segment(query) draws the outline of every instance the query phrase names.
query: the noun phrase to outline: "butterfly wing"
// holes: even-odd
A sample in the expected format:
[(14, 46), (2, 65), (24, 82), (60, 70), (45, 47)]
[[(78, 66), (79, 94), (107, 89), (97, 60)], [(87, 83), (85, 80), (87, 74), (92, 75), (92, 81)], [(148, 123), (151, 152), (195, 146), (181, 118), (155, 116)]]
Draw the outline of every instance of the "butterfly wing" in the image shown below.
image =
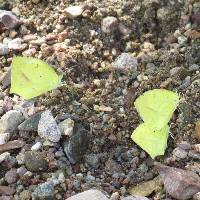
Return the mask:
[(61, 83), (61, 79), (62, 77), (57, 74), (52, 67), (51, 67), (46, 63), (40, 60), (35, 58), (25, 57), (15, 57), (14, 59), (13, 57), (11, 76), (11, 88), (10, 92), (15, 93), (21, 96), (25, 99), (29, 99), (40, 95), (59, 86)]
[(134, 104), (136, 108), (144, 122), (149, 124), (156, 129), (159, 130), (166, 124), (168, 123), (179, 102), (179, 96), (175, 93), (174, 92), (163, 89), (156, 89), (145, 92), (144, 94), (137, 98)]
[(164, 155), (166, 147), (167, 147), (167, 141), (169, 133), (169, 127), (170, 126), (166, 125), (160, 130), (155, 130), (147, 124), (143, 123), (134, 130), (131, 137), (133, 141), (143, 149), (153, 158), (154, 158), (159, 155)]

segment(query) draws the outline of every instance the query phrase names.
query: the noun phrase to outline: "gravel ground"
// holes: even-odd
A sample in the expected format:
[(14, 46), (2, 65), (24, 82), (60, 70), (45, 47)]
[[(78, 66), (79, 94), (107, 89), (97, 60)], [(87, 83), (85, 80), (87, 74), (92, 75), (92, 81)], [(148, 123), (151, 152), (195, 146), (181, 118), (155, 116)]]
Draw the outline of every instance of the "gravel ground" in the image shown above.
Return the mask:
[[(190, 170), (200, 176), (200, 150), (198, 145), (200, 140), (200, 4), (198, 0), (171, 1), (147, 0), (90, 0), (86, 1), (42, 0), (31, 0), (26, 1), (18, 0), (0, 0), (0, 73), (1, 77), (0, 102), (0, 193), (2, 200), (14, 199), (18, 200), (41, 199), (66, 199), (71, 196), (92, 188), (103, 191), (106, 196), (97, 192), (101, 200), (108, 197), (112, 200), (116, 200), (131, 195), (131, 189), (138, 184), (154, 180), (155, 187), (145, 194), (139, 192), (139, 196), (145, 196), (151, 199), (174, 200), (156, 180), (158, 173), (154, 166), (154, 160), (131, 140), (130, 136), (134, 129), (142, 122), (133, 105), (134, 100), (145, 91), (156, 88), (163, 88), (178, 92), (181, 97), (181, 102), (171, 121), (170, 137), (165, 155), (157, 157), (155, 160), (169, 166)], [(32, 56), (44, 60), (53, 66), (59, 73), (63, 74), (63, 80), (66, 84), (37, 98), (26, 101), (16, 95), (9, 94), (10, 84), (10, 65), (14, 55)], [(140, 200), (140, 198), (131, 196), (130, 200)], [(200, 200), (197, 194), (193, 199)]]

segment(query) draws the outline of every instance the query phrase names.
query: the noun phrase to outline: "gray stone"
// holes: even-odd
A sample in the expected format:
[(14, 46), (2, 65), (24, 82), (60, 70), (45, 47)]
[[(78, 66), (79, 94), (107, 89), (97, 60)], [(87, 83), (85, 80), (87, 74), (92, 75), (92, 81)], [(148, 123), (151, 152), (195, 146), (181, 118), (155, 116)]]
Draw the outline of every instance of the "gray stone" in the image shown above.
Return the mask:
[(2, 76), (0, 82), (1, 80), (2, 85), (2, 89), (6, 89), (11, 83), (11, 69), (7, 69), (9, 70), (3, 74), (5, 75)]
[(199, 70), (200, 68), (200, 66), (196, 64), (194, 64), (189, 67), (189, 71), (193, 72)]
[(24, 121), (24, 117), (22, 113), (19, 111), (15, 110), (11, 110), (9, 111), (2, 116), (0, 120), (0, 134), (3, 133), (9, 132), (10, 133), (15, 132), (13, 131), (17, 130), (18, 125)]
[(100, 162), (98, 156), (94, 154), (90, 154), (85, 156), (85, 161), (88, 166), (92, 168), (97, 169), (99, 166)]
[(120, 199), (123, 200), (150, 200), (148, 198), (136, 195), (132, 196), (130, 196), (122, 198)]
[(6, 182), (9, 184), (11, 184), (17, 182), (18, 177), (17, 170), (14, 168), (10, 169), (7, 173), (6, 171), (5, 178)]
[(2, 22), (6, 28), (10, 29), (14, 29), (15, 28), (22, 24), (22, 21), (18, 19), (19, 18), (12, 13), (13, 12), (2, 10), (0, 10), (0, 22)]
[(83, 126), (79, 124), (75, 124), (73, 135), (69, 138), (64, 138), (62, 142), (62, 146), (66, 155), (71, 163), (74, 164), (80, 161), (82, 158), (84, 154), (87, 149), (88, 143), (88, 135), (87, 131)]
[(118, 19), (115, 17), (112, 16), (109, 16), (105, 17), (102, 21), (101, 28), (104, 33), (110, 34), (117, 30), (118, 26)]
[(128, 28), (122, 23), (120, 23), (118, 27), (120, 33), (125, 36), (129, 36), (131, 34), (131, 30)]
[(32, 200), (41, 199), (46, 200), (53, 199), (54, 195), (54, 186), (53, 182), (44, 182), (46, 183), (39, 184), (34, 191), (31, 196), (32, 196)]
[(179, 147), (178, 147), (174, 149), (172, 153), (173, 153), (173, 155), (181, 159), (185, 159), (187, 156), (188, 155), (187, 151), (186, 151), (183, 149)]
[(3, 56), (8, 54), (9, 53), (9, 49), (7, 45), (5, 44), (0, 44), (0, 56)]
[(31, 116), (18, 126), (18, 129), (22, 131), (37, 131), (38, 127), (39, 121), (41, 117), (42, 112), (38, 112), (40, 113), (37, 113)]
[(79, 194), (78, 194), (66, 199), (67, 200), (109, 200), (103, 193), (97, 190), (92, 189), (87, 191), (86, 191)]
[(44, 171), (48, 169), (48, 163), (45, 159), (45, 157), (46, 157), (44, 153), (40, 152), (32, 151), (27, 151), (29, 152), (25, 152), (25, 156), (24, 159), (25, 165), (28, 170), (32, 172)]
[(48, 140), (52, 142), (57, 142), (59, 141), (61, 137), (61, 133), (57, 124), (53, 116), (49, 110), (47, 110), (41, 114), (41, 117), (39, 121), (38, 128), (38, 132), (39, 136)]
[(121, 55), (116, 58), (116, 59), (112, 64), (113, 69), (118, 70), (120, 70), (125, 71), (130, 69), (136, 71), (137, 69), (138, 64), (137, 59), (130, 54), (128, 53), (122, 53)]
[(170, 76), (177, 76), (181, 68), (182, 67), (175, 67), (171, 69), (170, 72)]

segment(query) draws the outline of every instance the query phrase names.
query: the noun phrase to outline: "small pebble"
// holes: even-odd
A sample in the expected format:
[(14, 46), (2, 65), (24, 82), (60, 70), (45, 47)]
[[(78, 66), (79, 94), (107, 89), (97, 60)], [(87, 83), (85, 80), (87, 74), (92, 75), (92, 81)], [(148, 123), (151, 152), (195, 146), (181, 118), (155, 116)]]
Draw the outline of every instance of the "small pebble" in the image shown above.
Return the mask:
[(73, 134), (74, 122), (74, 121), (69, 118), (59, 123), (59, 125), (58, 125), (62, 135), (71, 136)]
[(187, 151), (186, 151), (183, 149), (179, 147), (178, 147), (174, 149), (172, 153), (174, 153), (172, 154), (178, 158), (183, 159), (185, 159), (186, 158), (188, 154)]
[(10, 133), (3, 133), (1, 134), (0, 135), (0, 145), (4, 144), (8, 142), (10, 138)]
[(57, 124), (53, 116), (49, 110), (47, 110), (41, 114), (41, 117), (39, 121), (38, 128), (38, 135), (43, 138), (52, 142), (57, 142), (59, 141), (61, 137), (61, 133)]
[(10, 157), (10, 153), (9, 152), (5, 152), (1, 154), (0, 155), (0, 163), (1, 163)]
[(0, 44), (0, 56), (3, 56), (8, 54), (9, 53), (9, 49), (7, 45), (5, 44)]
[(41, 150), (42, 144), (41, 142), (38, 142), (31, 147), (31, 151), (38, 151), (40, 148)]
[(34, 191), (31, 196), (32, 196), (32, 200), (41, 199), (53, 199), (55, 189), (54, 188), (54, 184), (51, 182), (44, 182), (46, 183), (39, 184)]
[(71, 19), (74, 19), (80, 16), (81, 16), (81, 15), (83, 12), (83, 7), (81, 6), (71, 6), (69, 7), (64, 10), (67, 17)]
[(112, 64), (113, 69), (118, 70), (125, 71), (130, 70), (137, 71), (137, 69), (138, 63), (136, 58), (130, 54), (128, 53), (123, 53), (119, 56), (118, 56)]
[(18, 125), (24, 121), (24, 117), (22, 113), (19, 111), (15, 110), (11, 110), (9, 111), (2, 116), (0, 120), (0, 134), (2, 133), (6, 133), (6, 132), (10, 133), (16, 130), (17, 130)]
[(118, 19), (116, 17), (110, 16), (105, 17), (102, 21), (101, 28), (104, 33), (109, 34), (110, 34), (117, 30), (118, 26)]
[(91, 190), (86, 191), (75, 195), (69, 198), (66, 199), (68, 200), (109, 200), (103, 193), (97, 190), (95, 190), (91, 189)]
[(25, 155), (24, 160), (26, 168), (30, 171), (33, 172), (46, 171), (48, 168), (48, 163), (45, 158), (46, 158), (45, 154), (41, 152), (35, 151), (28, 151), (24, 153), (26, 154)]
[(14, 168), (10, 169), (10, 170), (6, 172), (5, 177), (6, 182), (9, 184), (15, 183), (17, 181), (18, 177), (17, 170)]

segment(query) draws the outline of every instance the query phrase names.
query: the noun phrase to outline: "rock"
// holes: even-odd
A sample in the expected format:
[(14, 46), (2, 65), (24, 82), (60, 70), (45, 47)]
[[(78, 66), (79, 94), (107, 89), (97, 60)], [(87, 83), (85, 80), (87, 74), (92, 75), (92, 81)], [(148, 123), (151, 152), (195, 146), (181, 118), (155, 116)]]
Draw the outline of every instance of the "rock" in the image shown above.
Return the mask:
[(9, 141), (8, 143), (1, 145), (0, 146), (0, 153), (3, 152), (16, 149), (23, 147), (26, 143), (24, 141), (20, 140), (12, 140), (14, 141)]
[(119, 24), (118, 28), (120, 33), (125, 36), (129, 36), (131, 34), (131, 30), (124, 25), (123, 23), (119, 23)]
[[(195, 149), (196, 150), (190, 150), (188, 154), (189, 157), (195, 159), (196, 160), (200, 160), (200, 152), (199, 154), (200, 151), (196, 151), (200, 149)], [(194, 148), (195, 148), (195, 146), (193, 147)], [(199, 148), (199, 145), (198, 147)], [(196, 146), (196, 147), (197, 147), (197, 146)]]
[(87, 149), (88, 143), (88, 135), (87, 131), (83, 126), (79, 124), (75, 124), (74, 130), (73, 131), (73, 135), (69, 138), (64, 138), (62, 142), (62, 146), (66, 155), (71, 163), (74, 164), (80, 161), (82, 158), (84, 154)]
[(117, 30), (118, 26), (118, 19), (116, 17), (110, 16), (105, 17), (102, 21), (101, 26), (102, 31), (107, 34), (111, 34)]
[(183, 159), (185, 159), (186, 158), (188, 154), (187, 151), (186, 151), (183, 149), (179, 147), (178, 147), (174, 149), (172, 153), (174, 153), (172, 154), (178, 158)]
[(150, 200), (148, 198), (136, 195), (132, 195), (134, 196), (130, 196), (123, 198), (120, 199), (122, 200)]
[(193, 197), (193, 200), (200, 200), (200, 192), (196, 193)]
[(161, 188), (161, 184), (160, 179), (161, 178), (157, 177), (152, 180), (146, 182), (140, 183), (137, 185), (133, 187), (130, 187), (129, 189), (129, 193), (133, 195), (145, 196), (149, 196), (152, 192), (157, 191)]
[(54, 184), (51, 182), (44, 182), (46, 183), (39, 184), (34, 191), (31, 196), (32, 196), (32, 200), (41, 199), (53, 199), (55, 189), (54, 188)]
[(186, 37), (182, 35), (177, 38), (178, 39), (178, 43), (181, 45), (183, 45), (187, 43), (187, 37)]
[(191, 147), (195, 150), (193, 151), (195, 151), (200, 153), (200, 144), (196, 144)]
[(0, 134), (8, 132), (11, 133), (15, 131), (17, 129), (18, 125), (24, 121), (24, 117), (23, 114), (19, 111), (15, 110), (11, 110), (9, 111), (2, 116), (0, 120)]
[(39, 38), (35, 40), (31, 40), (30, 43), (31, 44), (35, 46), (40, 46), (46, 43), (46, 38), (44, 37), (40, 37), (42, 38)]
[(1, 80), (2, 85), (2, 89), (6, 89), (9, 85), (10, 87), (11, 81), (11, 69), (10, 69), (6, 72), (5, 72), (3, 76), (2, 75), (0, 82)]
[(192, 64), (194, 65), (189, 66), (189, 71), (192, 72), (198, 71), (200, 68), (200, 66), (196, 64)]
[(179, 107), (180, 112), (181, 110), (180, 114), (180, 118), (181, 116), (182, 121), (189, 123), (195, 122), (194, 121), (194, 117), (195, 119), (192, 107), (192, 105), (188, 102), (182, 101), (184, 102), (180, 102)]
[(41, 117), (39, 121), (38, 128), (38, 135), (41, 137), (47, 139), (45, 140), (50, 140), (52, 142), (57, 142), (59, 141), (61, 137), (61, 133), (57, 124), (53, 116), (49, 110), (47, 110), (41, 114)]
[(114, 109), (108, 106), (102, 105), (98, 106), (100, 105), (94, 105), (94, 110), (97, 112), (112, 112), (113, 110)]
[(159, 163), (155, 163), (161, 178), (164, 184), (164, 186), (166, 190), (173, 198), (183, 200), (192, 198), (192, 196), (198, 192), (200, 192), (200, 177), (196, 174), (194, 172), (181, 169), (177, 168), (171, 167), (166, 166)]
[(112, 159), (108, 159), (105, 164), (105, 168), (107, 173), (113, 174), (118, 173), (122, 173), (122, 169), (120, 164), (119, 164), (115, 161)]
[(14, 200), (13, 197), (9, 196), (0, 196), (0, 200)]
[(12, 50), (18, 50), (22, 49), (22, 41), (24, 41), (20, 38), (16, 38), (8, 42), (8, 48)]
[(192, 148), (191, 144), (186, 141), (183, 141), (179, 143), (178, 146), (180, 148), (184, 150), (190, 150)]
[(187, 38), (194, 39), (199, 39), (200, 37), (200, 32), (197, 32), (199, 31), (188, 29), (190, 30), (187, 30), (184, 34)]
[(71, 19), (74, 19), (80, 16), (82, 15), (80, 14), (82, 14), (84, 10), (83, 11), (83, 6), (71, 6), (69, 7), (68, 7), (64, 10), (67, 17)]
[(18, 19), (19, 18), (12, 13), (13, 12), (8, 11), (4, 11), (0, 10), (0, 22), (2, 22), (6, 28), (11, 29), (13, 29), (17, 27), (22, 24), (22, 21)]
[(86, 191), (73, 196), (66, 199), (67, 200), (109, 200), (103, 193), (97, 190), (95, 190), (91, 189), (91, 190)]
[(194, 13), (191, 18), (192, 22), (198, 24), (196, 25), (200, 25), (200, 11), (199, 11), (195, 13)]
[(0, 163), (1, 163), (10, 157), (10, 153), (9, 152), (5, 152), (1, 154), (0, 155)]
[(74, 122), (74, 121), (69, 118), (59, 123), (59, 125), (58, 125), (62, 135), (71, 136), (73, 134)]
[(40, 120), (42, 112), (38, 112), (40, 113), (37, 113), (31, 116), (18, 126), (18, 130), (25, 131), (37, 131), (38, 129), (39, 120)]
[(199, 119), (196, 123), (195, 128), (195, 134), (196, 138), (200, 141), (200, 121)]
[(88, 166), (94, 169), (97, 169), (99, 167), (100, 163), (98, 156), (94, 154), (90, 154), (85, 156), (85, 161)]
[(48, 169), (48, 163), (45, 158), (46, 158), (45, 154), (41, 152), (31, 151), (27, 151), (29, 152), (25, 152), (25, 158), (24, 156), (25, 165), (28, 170), (32, 172), (35, 172), (44, 171)]
[(21, 200), (30, 200), (31, 198), (31, 192), (28, 190), (24, 190), (20, 193), (19, 198)]
[(10, 133), (3, 133), (1, 134), (0, 135), (0, 145), (4, 144), (8, 142), (10, 138)]
[(31, 0), (34, 4), (38, 4), (40, 1), (41, 0)]
[(27, 173), (28, 170), (24, 167), (23, 166), (18, 168), (17, 167), (17, 172), (20, 178), (22, 176), (26, 173)]
[(14, 168), (10, 169), (10, 170), (6, 172), (5, 177), (6, 182), (9, 184), (11, 184), (17, 182), (18, 178), (17, 170)]
[(137, 68), (138, 64), (137, 59), (130, 54), (128, 53), (122, 53), (121, 55), (116, 58), (116, 59), (112, 64), (113, 69), (118, 70), (126, 71), (129, 70), (137, 71)]
[(20, 14), (20, 9), (18, 7), (14, 7), (13, 9), (12, 7), (12, 11), (15, 15), (20, 16), (21, 12)]
[(1, 186), (0, 184), (0, 194), (3, 195), (13, 195), (15, 193), (15, 189), (9, 186)]
[(23, 51), (22, 55), (27, 57), (31, 57), (32, 56), (33, 57), (36, 53), (37, 52), (36, 48), (31, 48), (29, 49), (25, 50), (27, 51)]
[(0, 44), (0, 56), (4, 56), (8, 54), (9, 53), (9, 49), (7, 45), (5, 44)]
[(35, 143), (31, 148), (31, 151), (38, 151), (40, 148), (41, 150), (42, 144), (41, 142), (39, 142)]

